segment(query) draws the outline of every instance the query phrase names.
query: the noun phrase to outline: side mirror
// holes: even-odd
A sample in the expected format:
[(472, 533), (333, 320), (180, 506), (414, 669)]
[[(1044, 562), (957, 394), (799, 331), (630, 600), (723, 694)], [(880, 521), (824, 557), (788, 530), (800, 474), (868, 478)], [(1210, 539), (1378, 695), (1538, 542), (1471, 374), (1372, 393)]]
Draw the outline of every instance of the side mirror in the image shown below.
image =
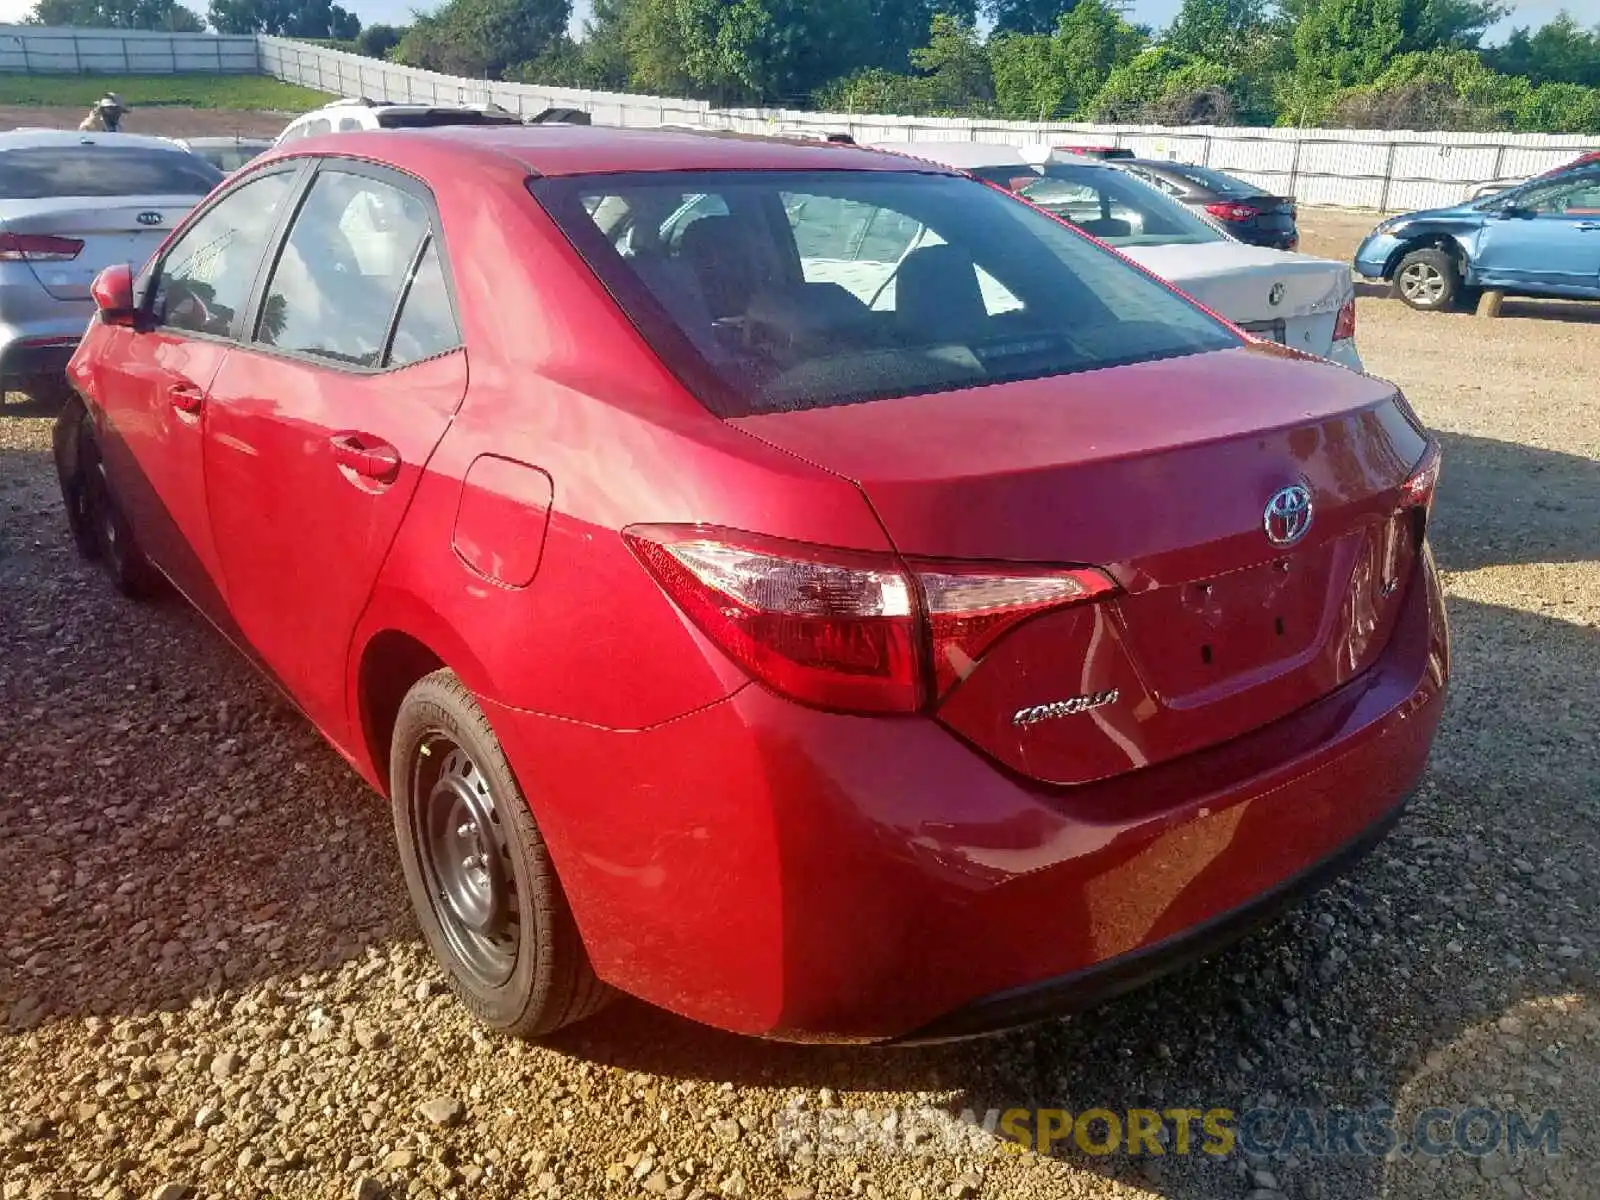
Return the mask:
[(1507, 204), (1499, 208), (1495, 214), (1496, 218), (1500, 220), (1528, 219), (1534, 215), (1531, 211), (1520, 207), (1514, 204)]
[(135, 324), (137, 313), (133, 296), (133, 275), (131, 265), (124, 263), (107, 267), (100, 272), (91, 286), (91, 295), (95, 302), (100, 320), (108, 325), (132, 328)]

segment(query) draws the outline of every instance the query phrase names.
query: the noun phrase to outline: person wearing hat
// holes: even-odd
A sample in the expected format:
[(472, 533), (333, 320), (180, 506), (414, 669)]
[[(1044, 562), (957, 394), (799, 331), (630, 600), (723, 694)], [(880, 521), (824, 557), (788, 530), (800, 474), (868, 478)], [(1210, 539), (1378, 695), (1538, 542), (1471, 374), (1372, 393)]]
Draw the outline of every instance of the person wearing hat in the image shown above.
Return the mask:
[(94, 131), (117, 132), (120, 128), (120, 123), (125, 107), (119, 95), (113, 92), (108, 92), (97, 101), (79, 127), (80, 131)]

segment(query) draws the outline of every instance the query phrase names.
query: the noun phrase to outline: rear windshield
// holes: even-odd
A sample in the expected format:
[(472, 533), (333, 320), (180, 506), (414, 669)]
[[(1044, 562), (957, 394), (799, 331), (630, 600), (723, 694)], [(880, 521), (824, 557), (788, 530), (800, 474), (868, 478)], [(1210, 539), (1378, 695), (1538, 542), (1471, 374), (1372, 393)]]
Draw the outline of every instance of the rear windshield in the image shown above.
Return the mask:
[(1176, 244), (1191, 245), (1227, 241), (1228, 237), (1181, 203), (1128, 173), (1112, 167), (1049, 164), (1041, 167), (1014, 166), (973, 170), (972, 174), (1016, 192), (1035, 204), (1115, 247)]
[(520, 118), (511, 113), (494, 113), (475, 110), (432, 109), (423, 111), (403, 112), (380, 112), (376, 118), (381, 128), (420, 128), (446, 126), (505, 125), (521, 125)]
[(221, 180), (222, 174), (208, 162), (184, 150), (104, 145), (97, 143), (77, 146), (25, 147), (0, 152), (0, 199), (43, 199), (55, 197), (107, 197), (153, 195), (205, 195)]
[(1158, 163), (1162, 170), (1182, 178), (1223, 196), (1250, 197), (1270, 195), (1267, 191), (1246, 181), (1213, 169), (1202, 166), (1169, 162)]
[(792, 410), (1051, 376), (1237, 346), (1232, 332), (1161, 284), (1048, 217), (968, 178), (905, 172), (830, 171), (624, 174), (532, 180), (531, 188), (663, 358), (714, 411), (725, 417)]
[(192, 153), (204, 159), (227, 174), (238, 170), (271, 147), (270, 143), (265, 146), (243, 145), (235, 144), (216, 146), (200, 146), (192, 148)]

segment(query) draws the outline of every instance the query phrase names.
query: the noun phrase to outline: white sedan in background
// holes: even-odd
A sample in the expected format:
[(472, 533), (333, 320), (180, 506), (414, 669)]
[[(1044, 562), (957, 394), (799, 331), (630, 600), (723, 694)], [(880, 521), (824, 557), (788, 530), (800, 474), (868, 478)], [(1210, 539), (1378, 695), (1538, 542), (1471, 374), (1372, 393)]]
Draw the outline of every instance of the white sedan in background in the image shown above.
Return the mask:
[(1355, 293), (1348, 264), (1244, 244), (1184, 206), (1117, 167), (1058, 151), (966, 142), (880, 143), (874, 147), (957, 168), (1013, 191), (1107, 243), (1253, 335), (1317, 355), (1358, 371), (1363, 368), (1355, 343)]

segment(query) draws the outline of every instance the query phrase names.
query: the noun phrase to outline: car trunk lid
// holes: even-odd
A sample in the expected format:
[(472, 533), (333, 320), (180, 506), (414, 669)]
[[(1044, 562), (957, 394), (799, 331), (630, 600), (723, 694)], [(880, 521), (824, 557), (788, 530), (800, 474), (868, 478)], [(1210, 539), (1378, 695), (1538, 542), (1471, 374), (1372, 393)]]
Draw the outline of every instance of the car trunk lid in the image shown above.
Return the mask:
[(1128, 246), (1121, 252), (1224, 317), (1238, 324), (1254, 326), (1318, 315), (1334, 315), (1353, 290), (1347, 265), (1305, 255), (1227, 241), (1198, 245)]
[(0, 224), (4, 232), (20, 235), (37, 234), (82, 240), (83, 248), (72, 260), (29, 261), (34, 274), (47, 293), (58, 300), (86, 300), (94, 277), (106, 266), (127, 262), (138, 270), (177, 224), (181, 222), (196, 203), (196, 197), (154, 196), (67, 200), (57, 199), (7, 201)]
[[(938, 718), (1010, 767), (1053, 783), (1087, 782), (1167, 759), (1249, 731), (1304, 706), (1364, 671), (1383, 647), (1403, 593), (1390, 576), (1410, 576), (1412, 548), (1394, 549), (1398, 493), (1426, 444), (1395, 402), (1393, 387), (1350, 372), (1296, 360), (1279, 349), (1255, 347), (1090, 373), (734, 421), (748, 432), (858, 483), (898, 550), (910, 559), (1100, 566), (1121, 585), (1113, 599), (1046, 612), (1005, 635), (940, 702)], [(1309, 530), (1292, 545), (1275, 545), (1265, 533), (1267, 503), (1284, 488), (1307, 487), (1314, 503)]]

